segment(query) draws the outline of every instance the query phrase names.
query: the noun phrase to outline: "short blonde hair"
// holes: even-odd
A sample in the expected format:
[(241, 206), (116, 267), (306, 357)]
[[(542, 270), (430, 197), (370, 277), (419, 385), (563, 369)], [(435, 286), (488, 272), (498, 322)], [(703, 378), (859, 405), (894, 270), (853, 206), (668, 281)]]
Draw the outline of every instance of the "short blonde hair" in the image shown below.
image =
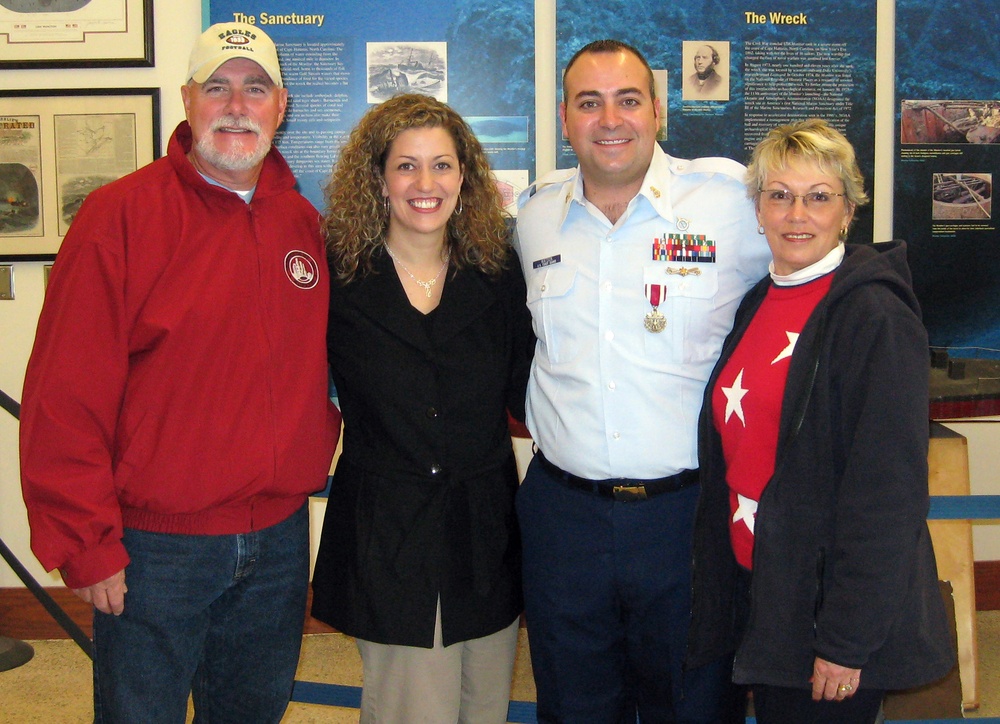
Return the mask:
[(813, 161), (825, 173), (838, 177), (843, 183), (846, 200), (854, 208), (866, 205), (870, 201), (864, 190), (864, 179), (858, 166), (854, 149), (845, 136), (821, 119), (813, 118), (773, 128), (753, 150), (746, 176), (747, 195), (756, 199), (768, 175), (785, 169), (795, 160)]

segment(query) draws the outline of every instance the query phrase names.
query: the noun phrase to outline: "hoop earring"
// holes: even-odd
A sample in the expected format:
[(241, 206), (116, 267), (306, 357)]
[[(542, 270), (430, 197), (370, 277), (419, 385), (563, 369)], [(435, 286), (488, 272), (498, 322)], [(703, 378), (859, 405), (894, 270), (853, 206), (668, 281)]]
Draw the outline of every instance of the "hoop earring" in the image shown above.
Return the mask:
[(454, 213), (455, 216), (460, 216), (464, 209), (463, 201), (461, 195), (458, 199), (458, 204)]
[(763, 235), (766, 233), (762, 224), (759, 224), (757, 228), (757, 232), (759, 235)]
[(848, 234), (849, 230), (847, 226), (843, 226), (840, 231), (839, 237), (841, 241), (846, 241)]

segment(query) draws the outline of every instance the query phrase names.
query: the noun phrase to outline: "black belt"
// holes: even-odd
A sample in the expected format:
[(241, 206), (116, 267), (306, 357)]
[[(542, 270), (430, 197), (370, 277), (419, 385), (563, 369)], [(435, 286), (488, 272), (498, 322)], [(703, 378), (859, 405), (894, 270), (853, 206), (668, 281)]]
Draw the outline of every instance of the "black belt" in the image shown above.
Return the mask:
[(618, 501), (626, 502), (644, 500), (658, 494), (677, 491), (698, 483), (699, 478), (697, 470), (685, 470), (671, 476), (647, 480), (623, 478), (617, 478), (602, 480), (593, 480), (579, 477), (561, 469), (545, 458), (541, 451), (537, 451), (535, 457), (543, 468), (553, 477), (566, 486)]

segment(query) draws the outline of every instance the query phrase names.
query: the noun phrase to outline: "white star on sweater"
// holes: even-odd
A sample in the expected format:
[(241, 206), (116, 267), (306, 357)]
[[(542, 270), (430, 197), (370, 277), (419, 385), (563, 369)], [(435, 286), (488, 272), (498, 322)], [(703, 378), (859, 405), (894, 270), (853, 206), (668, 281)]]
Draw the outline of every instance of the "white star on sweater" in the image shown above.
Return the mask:
[(732, 521), (734, 524), (742, 520), (747, 525), (752, 535), (754, 532), (755, 517), (758, 507), (758, 502), (741, 494), (738, 494), (738, 507), (733, 516)]
[(799, 337), (798, 333), (786, 331), (786, 335), (788, 340), (788, 345), (772, 360), (771, 365), (775, 364), (783, 359), (791, 357), (794, 350), (794, 348)]
[(742, 388), (742, 378), (744, 369), (741, 369), (734, 381), (733, 387), (722, 387), (722, 391), (726, 397), (727, 401), (725, 413), (725, 421), (727, 424), (733, 412), (736, 414), (745, 427), (746, 425), (744, 414), (741, 402), (743, 397), (747, 394), (748, 390)]

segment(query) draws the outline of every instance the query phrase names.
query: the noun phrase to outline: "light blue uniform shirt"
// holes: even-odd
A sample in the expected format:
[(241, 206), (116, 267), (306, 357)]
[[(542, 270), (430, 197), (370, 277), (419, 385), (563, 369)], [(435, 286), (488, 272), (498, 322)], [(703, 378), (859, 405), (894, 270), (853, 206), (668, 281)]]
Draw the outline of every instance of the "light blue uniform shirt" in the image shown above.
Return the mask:
[[(765, 275), (771, 256), (764, 237), (758, 234), (752, 202), (745, 195), (743, 165), (726, 158), (674, 159), (656, 146), (641, 189), (614, 226), (583, 194), (583, 182), (577, 169), (555, 171), (528, 188), (519, 199), (516, 241), (527, 284), (527, 298), (538, 340), (527, 393), (527, 426), (540, 450), (558, 467), (588, 479), (664, 477), (697, 466), (697, 423), (703, 392), (744, 292)], [(685, 243), (715, 243), (714, 262), (703, 252), (697, 261), (654, 259), (654, 242), (672, 234)], [(646, 284), (662, 286), (666, 294), (658, 309), (666, 319), (666, 328), (657, 334), (646, 330), (643, 317), (653, 309), (645, 291)]]

